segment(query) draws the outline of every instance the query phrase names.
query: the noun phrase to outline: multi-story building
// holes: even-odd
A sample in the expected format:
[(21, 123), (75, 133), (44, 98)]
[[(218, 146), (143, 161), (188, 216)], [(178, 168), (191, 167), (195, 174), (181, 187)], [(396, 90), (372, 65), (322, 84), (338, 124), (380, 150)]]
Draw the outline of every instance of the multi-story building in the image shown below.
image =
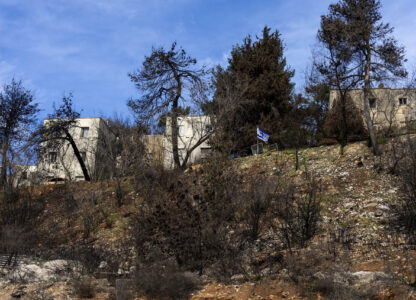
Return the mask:
[(13, 187), (28, 186), (41, 183), (38, 176), (37, 171), (37, 167), (38, 166), (34, 165), (17, 164), (13, 166), (13, 172), (9, 174), (12, 181), (11, 184), (12, 182)]
[[(98, 117), (90, 117), (86, 118), (76, 118), (76, 125), (71, 127), (69, 131), (79, 151), (91, 178), (98, 178), (111, 176), (111, 174), (106, 174), (112, 171), (106, 165), (104, 151), (104, 146), (110, 142), (114, 137), (106, 122), (102, 119)], [(83, 180), (84, 176), (81, 168), (79, 162), (76, 157), (73, 149), (69, 142), (65, 141), (58, 147), (46, 148), (46, 144), (41, 144), (41, 149), (38, 160), (38, 172), (45, 180), (50, 182), (68, 180)], [(44, 126), (48, 126), (48, 122), (53, 122), (53, 119), (44, 119)]]
[[(188, 154), (187, 164), (191, 164), (207, 157), (211, 151), (211, 147), (208, 142), (208, 139), (212, 132), (212, 128), (211, 121), (209, 116), (182, 116), (177, 118), (178, 132), (178, 152), (181, 165)], [(171, 125), (171, 118), (168, 117), (166, 121), (166, 127), (163, 139), (163, 165), (165, 169), (170, 169), (174, 168)]]
[[(379, 129), (388, 127), (390, 126), (401, 127), (416, 119), (416, 89), (393, 89), (380, 87), (372, 89), (370, 91), (369, 101), (370, 113), (374, 126)], [(348, 94), (357, 108), (361, 111), (363, 111), (363, 105), (364, 93), (363, 89), (353, 89)], [(329, 107), (331, 110), (339, 94), (339, 92), (335, 90), (330, 91)]]

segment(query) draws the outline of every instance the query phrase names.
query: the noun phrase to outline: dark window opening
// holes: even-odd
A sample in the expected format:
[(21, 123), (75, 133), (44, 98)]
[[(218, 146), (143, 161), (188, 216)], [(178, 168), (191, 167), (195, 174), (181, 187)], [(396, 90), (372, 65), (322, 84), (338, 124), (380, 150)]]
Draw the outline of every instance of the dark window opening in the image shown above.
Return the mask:
[(377, 108), (377, 99), (375, 98), (370, 98), (369, 101), (369, 106), (372, 110), (373, 109)]
[(399, 105), (407, 105), (408, 103), (407, 102), (407, 98), (399, 98)]
[(57, 153), (55, 152), (50, 152), (49, 155), (49, 159), (50, 163), (55, 163), (57, 159)]

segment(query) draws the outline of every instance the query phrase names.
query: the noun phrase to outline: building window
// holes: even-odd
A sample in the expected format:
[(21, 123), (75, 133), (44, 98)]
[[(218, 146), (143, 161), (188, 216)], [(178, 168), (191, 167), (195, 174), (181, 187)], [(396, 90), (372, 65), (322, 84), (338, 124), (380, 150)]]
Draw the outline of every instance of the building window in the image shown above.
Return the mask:
[(201, 148), (201, 158), (207, 158), (210, 154), (211, 152), (211, 148), (207, 147), (203, 147), (205, 148)]
[(205, 124), (204, 133), (205, 135), (209, 134), (213, 129), (211, 124), (207, 124), (206, 126)]
[(82, 127), (81, 130), (81, 138), (87, 138), (89, 134), (89, 127)]
[(407, 98), (399, 98), (399, 105), (407, 105), (408, 103), (407, 102)]
[(181, 160), (184, 160), (186, 155), (186, 149), (178, 149), (178, 155)]
[(179, 125), (178, 128), (178, 136), (181, 137), (183, 136), (184, 126), (183, 125)]
[(376, 109), (377, 107), (377, 99), (375, 98), (370, 98), (369, 101), (369, 105), (370, 109)]
[(52, 163), (56, 163), (57, 157), (57, 153), (55, 152), (50, 152), (49, 155), (49, 162)]
[(81, 157), (84, 162), (86, 161), (86, 152), (80, 152)]
[(24, 181), (25, 180), (28, 178), (27, 173), (26, 171), (23, 171), (21, 177)]

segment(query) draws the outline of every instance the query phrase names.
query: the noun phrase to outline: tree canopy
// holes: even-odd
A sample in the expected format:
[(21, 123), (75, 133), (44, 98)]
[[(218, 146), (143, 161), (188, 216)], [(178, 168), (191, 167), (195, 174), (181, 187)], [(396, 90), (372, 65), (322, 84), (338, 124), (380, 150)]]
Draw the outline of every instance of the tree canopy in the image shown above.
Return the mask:
[(379, 154), (374, 130), (369, 110), (369, 90), (380, 83), (387, 83), (398, 78), (406, 77), (407, 73), (403, 65), (405, 61), (404, 50), (392, 36), (393, 28), (381, 21), (382, 17), (380, 11), (381, 5), (379, 0), (341, 0), (336, 3), (330, 5), (328, 14), (321, 17), (321, 24), (318, 34), (318, 40), (323, 47), (320, 58), (314, 61), (317, 70), (326, 80), (331, 87), (339, 92), (344, 125), (342, 127), (344, 144), (347, 138), (346, 101), (348, 91), (354, 88), (364, 88), (363, 105), (363, 115), (373, 148), (374, 154)]
[(254, 40), (249, 36), (244, 39), (242, 44), (233, 47), (226, 69), (219, 67), (215, 70), (213, 83), (215, 87), (214, 103), (213, 107), (217, 115), (221, 105), (221, 101), (230, 96), (230, 92), (240, 95), (232, 100), (233, 111), (232, 115), (228, 114), (228, 119), (234, 126), (228, 126), (224, 136), (233, 141), (234, 148), (246, 147), (256, 142), (256, 125), (271, 133), (271, 140), (279, 141), (280, 137), (281, 123), (285, 115), (290, 109), (291, 96), (294, 85), (291, 80), (295, 72), (288, 67), (283, 53), (284, 47), (278, 31), (271, 32), (271, 28), (265, 26), (260, 37), (256, 36)]
[[(180, 101), (189, 103), (199, 97), (198, 93), (203, 93), (205, 89), (203, 86), (206, 82), (202, 79), (205, 74), (204, 67), (198, 69), (196, 59), (190, 57), (182, 47), (178, 49), (175, 41), (169, 50), (162, 48), (152, 48), (150, 55), (145, 57), (141, 68), (134, 72), (129, 74), (130, 79), (136, 86), (139, 91), (139, 98), (129, 100), (128, 105), (134, 112), (139, 122), (144, 123), (148, 123), (150, 119), (156, 123), (159, 118), (164, 115), (169, 115), (171, 118), (171, 135), (172, 151), (175, 167), (186, 168), (186, 159), (181, 162), (178, 146), (178, 128), (177, 119), (179, 115), (185, 112), (180, 105)], [(199, 140), (195, 144), (201, 144), (204, 140)], [(188, 158), (190, 153), (186, 153)]]
[(17, 81), (13, 78), (10, 83), (4, 85), (3, 90), (0, 94), (0, 137), (2, 144), (2, 158), (1, 181), (3, 188), (7, 182), (7, 168), (10, 167), (10, 162), (8, 158), (9, 152), (13, 150), (11, 146), (17, 142), (25, 139), (28, 132), (28, 126), (33, 125), (36, 121), (35, 116), (39, 111), (38, 104), (34, 102), (34, 98), (32, 92), (24, 87), (21, 81)]

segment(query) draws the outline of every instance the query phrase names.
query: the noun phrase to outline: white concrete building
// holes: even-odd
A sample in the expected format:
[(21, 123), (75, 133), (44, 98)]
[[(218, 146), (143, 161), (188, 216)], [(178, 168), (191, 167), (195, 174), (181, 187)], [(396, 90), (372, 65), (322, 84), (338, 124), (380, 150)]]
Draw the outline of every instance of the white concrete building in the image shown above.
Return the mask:
[(39, 184), (40, 183), (36, 165), (31, 165), (17, 164), (13, 166), (13, 173), (11, 176), (12, 183), (13, 187), (28, 186), (35, 184)]
[[(369, 98), (370, 114), (376, 128), (380, 129), (393, 126), (398, 127), (403, 127), (411, 121), (416, 121), (416, 89), (393, 89), (380, 87), (378, 88), (371, 89)], [(357, 108), (361, 111), (363, 111), (363, 105), (364, 93), (363, 89), (354, 89), (349, 92), (349, 95)], [(335, 101), (339, 96), (339, 92), (335, 90), (330, 90), (329, 109), (333, 107)]]
[[(183, 116), (177, 118), (178, 126), (178, 149), (180, 160), (182, 164), (187, 154), (189, 156), (187, 164), (195, 163), (209, 155), (211, 151), (211, 147), (208, 142), (208, 139), (212, 132), (212, 126), (209, 116)], [(171, 118), (168, 117), (166, 121), (166, 127), (163, 139), (163, 166), (167, 169), (174, 169), (174, 163), (172, 145)]]
[[(104, 120), (98, 117), (88, 117), (86, 118), (80, 118), (76, 119), (77, 124), (70, 129), (70, 133), (83, 159), (91, 178), (99, 178), (106, 177), (106, 172), (110, 172), (106, 168), (102, 153), (102, 145), (99, 141), (104, 139), (108, 141), (115, 137)], [(41, 145), (40, 156), (38, 160), (38, 170), (39, 176), (43, 176), (44, 180), (50, 182), (68, 180), (84, 180), (84, 176), (79, 163), (69, 142), (65, 141), (62, 146), (57, 149), (47, 149), (45, 145)], [(44, 126), (48, 126), (48, 123), (53, 121), (53, 119), (44, 119)]]

